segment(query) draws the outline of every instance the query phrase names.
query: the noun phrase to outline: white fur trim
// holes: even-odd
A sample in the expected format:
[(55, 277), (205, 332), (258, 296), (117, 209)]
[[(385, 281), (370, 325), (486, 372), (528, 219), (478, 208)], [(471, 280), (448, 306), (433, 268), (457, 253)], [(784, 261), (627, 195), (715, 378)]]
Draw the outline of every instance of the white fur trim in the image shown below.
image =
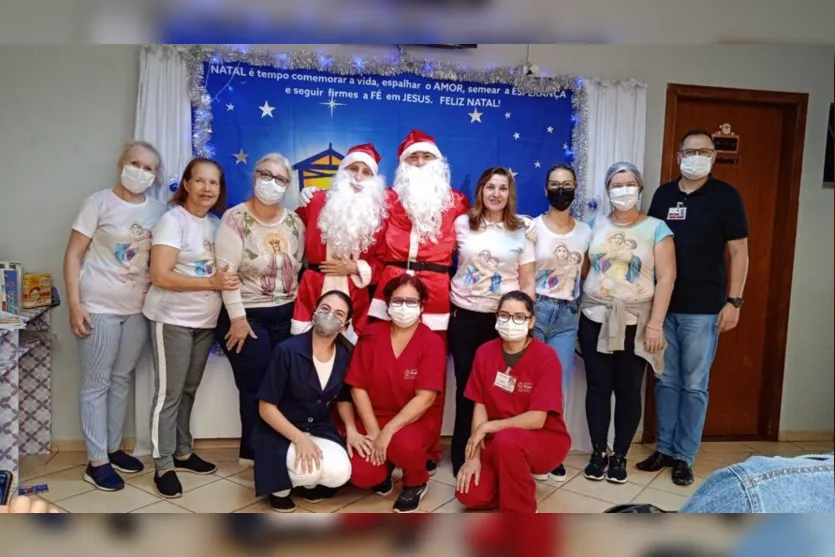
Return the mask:
[(367, 165), (376, 177), (378, 170), (378, 165), (374, 158), (364, 152), (358, 151), (349, 154), (342, 160), (338, 169), (343, 170), (355, 162), (361, 162)]
[(448, 327), (450, 313), (442, 314), (430, 314), (424, 313), (422, 316), (422, 322), (433, 331), (446, 331)]
[(371, 302), (369, 309), (368, 315), (383, 320), (389, 321), (390, 317), (388, 311), (387, 305), (384, 300), (374, 298)]
[(355, 261), (358, 269), (358, 274), (351, 274), (351, 280), (357, 288), (365, 288), (370, 284), (372, 277), (372, 271), (370, 265), (365, 261), (360, 259)]
[(418, 142), (413, 144), (404, 150), (400, 157), (400, 162), (404, 161), (410, 154), (417, 152), (427, 152), (435, 155), (438, 159), (442, 158), (441, 153), (436, 144), (429, 142)]
[(308, 331), (312, 326), (312, 322), (308, 321), (300, 321), (293, 319), (291, 321), (291, 335), (297, 335), (302, 334)]

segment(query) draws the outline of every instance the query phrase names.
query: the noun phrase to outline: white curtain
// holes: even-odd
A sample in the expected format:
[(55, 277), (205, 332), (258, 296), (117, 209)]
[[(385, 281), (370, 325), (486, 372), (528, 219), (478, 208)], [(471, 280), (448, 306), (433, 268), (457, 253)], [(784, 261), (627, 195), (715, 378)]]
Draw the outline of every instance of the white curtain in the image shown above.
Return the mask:
[[(643, 172), (644, 161), (646, 126), (646, 85), (635, 80), (619, 81), (606, 81), (595, 79), (583, 79), (588, 97), (588, 162), (585, 186), (588, 192), (587, 199), (597, 201), (596, 210), (585, 207), (583, 217), (587, 222), (599, 214), (607, 215), (610, 210), (604, 182), (607, 169), (614, 162), (625, 161), (632, 162)], [(572, 439), (572, 452), (590, 452), (592, 447), (588, 432), (585, 410), (586, 378), (583, 358), (576, 356), (569, 382), (566, 403), (566, 424)], [(613, 444), (614, 428), (610, 424), (609, 447)]]

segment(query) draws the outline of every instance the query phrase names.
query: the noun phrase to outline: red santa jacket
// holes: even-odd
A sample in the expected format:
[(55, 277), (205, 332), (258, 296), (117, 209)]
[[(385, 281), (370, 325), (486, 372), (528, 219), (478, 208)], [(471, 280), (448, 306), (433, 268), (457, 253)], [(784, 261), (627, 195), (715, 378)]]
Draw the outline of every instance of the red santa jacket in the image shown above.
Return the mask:
[[(353, 306), (352, 328), (344, 335), (354, 343), (367, 321), (370, 299), (368, 286), (377, 283), (381, 273), (381, 267), (377, 252), (381, 237), (385, 234), (385, 221), (377, 233), (374, 243), (355, 260), (358, 267), (358, 274), (347, 277), (327, 277), (319, 271), (309, 268), (304, 271), (300, 282), (291, 325), (291, 334), (299, 334), (307, 330), (312, 321), (312, 314), (318, 299), (323, 293), (334, 289), (343, 291), (351, 297)], [(309, 204), (296, 210), (306, 227), (305, 258), (309, 266), (317, 266), (329, 258), (329, 249), (323, 240), (318, 220), (327, 200), (327, 192), (321, 191), (315, 193)]]
[[(389, 320), (383, 292), (388, 281), (407, 272), (405, 268), (386, 263), (408, 261), (432, 264), (449, 269), (456, 248), (455, 219), (468, 210), (469, 202), (463, 194), (453, 190), (453, 206), (444, 212), (440, 231), (436, 244), (428, 239), (418, 241), (417, 231), (413, 231), (412, 221), (402, 205), (398, 195), (393, 189), (388, 189), (386, 200), (389, 218), (384, 237), (377, 249), (383, 268), (369, 313), (372, 317)], [(433, 270), (422, 270), (418, 267), (416, 271), (409, 271), (422, 280), (429, 291), (429, 297), (424, 309), (422, 320), (431, 330), (445, 331), (448, 325), (450, 306), (449, 298), (450, 286), (450, 273)]]

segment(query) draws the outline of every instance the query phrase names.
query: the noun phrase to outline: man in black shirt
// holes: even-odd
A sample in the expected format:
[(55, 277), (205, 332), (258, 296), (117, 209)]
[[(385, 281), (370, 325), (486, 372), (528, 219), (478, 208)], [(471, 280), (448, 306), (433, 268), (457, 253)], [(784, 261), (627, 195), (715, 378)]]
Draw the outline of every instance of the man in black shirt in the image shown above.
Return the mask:
[[(681, 175), (677, 180), (661, 185), (654, 194), (648, 215), (665, 220), (673, 232), (676, 252), (677, 276), (663, 330), (667, 341), (664, 370), (656, 386), (656, 402), (658, 422), (657, 451), (636, 466), (641, 470), (655, 471), (672, 466), (672, 481), (680, 486), (693, 484), (692, 465), (699, 447), (707, 410), (709, 373), (715, 355), (719, 334), (734, 328), (738, 323), (748, 265), (748, 225), (741, 197), (734, 187), (713, 177), (709, 172), (716, 157), (711, 134), (701, 130), (693, 130), (684, 135), (678, 155)], [(726, 267), (726, 249), (730, 254), (730, 274)]]

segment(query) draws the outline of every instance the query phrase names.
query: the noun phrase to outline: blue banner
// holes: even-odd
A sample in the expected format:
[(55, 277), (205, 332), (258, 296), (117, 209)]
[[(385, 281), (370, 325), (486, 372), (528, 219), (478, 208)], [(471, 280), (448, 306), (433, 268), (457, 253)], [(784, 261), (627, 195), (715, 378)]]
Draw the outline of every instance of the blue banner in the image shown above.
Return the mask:
[(210, 147), (227, 174), (230, 207), (251, 195), (251, 176), (257, 159), (270, 152), (281, 152), (292, 162), (301, 188), (312, 185), (325, 188), (347, 149), (359, 143), (373, 143), (382, 156), (380, 171), (391, 184), (397, 164), (397, 147), (411, 129), (417, 128), (432, 136), (452, 168), (452, 186), (471, 198), (480, 174), (491, 165), (509, 167), (516, 177), (519, 193), (518, 212), (535, 216), (548, 208), (544, 190), (547, 169), (553, 164), (573, 161), (572, 132), (577, 120), (572, 108), (572, 92), (567, 89), (545, 97), (520, 93), (511, 85), (434, 80), (407, 74), (388, 76), (345, 76), (310, 70), (289, 70), (238, 63), (208, 63), (204, 64), (205, 89), (212, 100), (212, 133)]

